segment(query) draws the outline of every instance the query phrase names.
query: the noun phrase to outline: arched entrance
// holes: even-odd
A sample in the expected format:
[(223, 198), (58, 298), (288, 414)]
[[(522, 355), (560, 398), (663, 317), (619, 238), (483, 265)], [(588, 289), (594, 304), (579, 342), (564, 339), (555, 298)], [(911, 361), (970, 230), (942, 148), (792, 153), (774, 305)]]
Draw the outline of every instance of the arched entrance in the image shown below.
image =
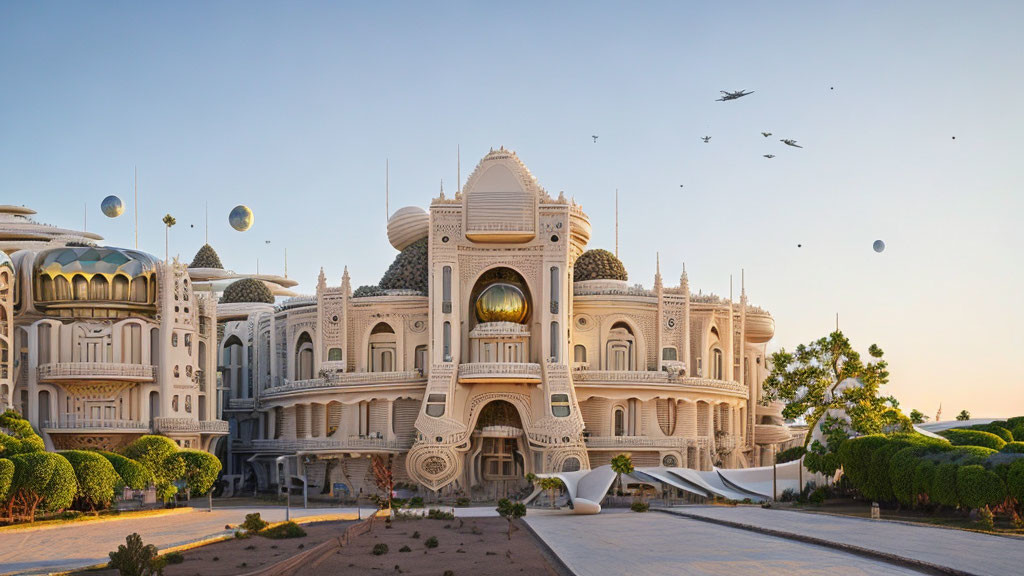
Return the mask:
[(517, 408), (505, 400), (493, 400), (482, 408), (472, 434), (471, 447), (468, 456), (470, 490), (474, 497), (487, 499), (508, 497), (526, 486), (525, 476), (527, 471), (529, 449), (526, 442), (525, 431)]

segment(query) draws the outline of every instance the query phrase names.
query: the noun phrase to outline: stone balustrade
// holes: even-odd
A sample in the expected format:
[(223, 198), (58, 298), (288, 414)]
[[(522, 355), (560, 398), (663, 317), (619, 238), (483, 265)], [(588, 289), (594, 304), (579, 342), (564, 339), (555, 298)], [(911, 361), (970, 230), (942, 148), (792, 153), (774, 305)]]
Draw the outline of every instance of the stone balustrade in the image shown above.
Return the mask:
[(158, 417), (153, 419), (153, 426), (154, 432), (160, 433), (200, 432), (200, 422), (191, 418), (175, 417)]
[(37, 376), (40, 381), (69, 380), (104, 380), (140, 382), (151, 382), (155, 380), (155, 367), (151, 365), (98, 362), (64, 362), (43, 364), (37, 367)]
[(669, 448), (674, 449), (704, 446), (707, 442), (707, 438), (678, 437), (674, 436), (666, 437), (636, 436), (584, 436), (584, 441), (587, 447), (595, 449), (607, 448), (611, 449), (626, 448)]
[(737, 382), (693, 377), (674, 377), (665, 371), (619, 371), (597, 370), (577, 370), (572, 372), (573, 381), (577, 383), (595, 383), (606, 384), (629, 383), (662, 384), (667, 385), (706, 389), (718, 392), (746, 396), (748, 392), (745, 386)]
[(255, 406), (255, 400), (252, 398), (230, 398), (227, 402), (227, 409), (252, 410)]
[(301, 451), (405, 451), (411, 448), (413, 439), (356, 438), (319, 438), (297, 439), (260, 439), (247, 442), (238, 440), (234, 442), (233, 448), (243, 450), (252, 450), (256, 452), (291, 454)]
[(484, 363), (478, 362), (459, 365), (458, 376), (460, 380), (513, 379), (522, 379), (539, 381), (541, 377), (541, 366), (536, 363), (513, 363), (491, 362)]
[(285, 380), (285, 384), (267, 388), (262, 393), (263, 397), (271, 397), (301, 391), (351, 386), (385, 384), (397, 384), (417, 382), (425, 382), (425, 378), (418, 369), (412, 371), (390, 372), (362, 372), (330, 373), (324, 378), (320, 378), (301, 380)]
[(229, 422), (222, 420), (207, 420), (203, 421), (199, 421), (199, 433), (219, 435), (225, 435), (229, 433)]
[(73, 414), (65, 414), (55, 421), (44, 421), (42, 428), (49, 431), (66, 431), (101, 430), (108, 431), (119, 430), (135, 432), (148, 432), (150, 428), (149, 423), (136, 420), (110, 419), (86, 419), (80, 418)]

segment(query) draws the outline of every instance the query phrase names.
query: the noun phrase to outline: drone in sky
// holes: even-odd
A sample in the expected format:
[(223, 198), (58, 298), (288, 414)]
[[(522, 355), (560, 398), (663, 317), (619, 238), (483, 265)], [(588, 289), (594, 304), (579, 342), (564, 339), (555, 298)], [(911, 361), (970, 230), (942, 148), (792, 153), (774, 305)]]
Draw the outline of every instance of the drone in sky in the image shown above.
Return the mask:
[(771, 159), (775, 157), (775, 155), (771, 154), (766, 154), (762, 156), (765, 158), (770, 159)]
[(789, 146), (794, 147), (801, 148), (803, 147), (798, 145), (796, 140), (788, 139), (781, 139), (780, 141)]
[(715, 101), (728, 101), (737, 99), (750, 94), (754, 93), (754, 91), (747, 92), (744, 90), (734, 91), (736, 92), (719, 91), (724, 95)]
[(770, 132), (761, 132), (762, 136), (763, 136), (766, 138), (771, 136), (773, 134)]
[(705, 143), (709, 143), (711, 136), (705, 136), (700, 139)]
[(592, 135), (592, 136), (594, 143), (596, 143), (598, 139), (598, 136), (596, 135)]

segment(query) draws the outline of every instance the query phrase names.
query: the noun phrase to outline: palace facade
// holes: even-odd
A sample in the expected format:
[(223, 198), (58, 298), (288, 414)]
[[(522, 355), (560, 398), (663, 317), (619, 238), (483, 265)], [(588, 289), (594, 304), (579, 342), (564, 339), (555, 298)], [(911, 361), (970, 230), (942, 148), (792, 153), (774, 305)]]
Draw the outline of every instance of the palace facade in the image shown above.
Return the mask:
[(231, 422), (231, 441), (220, 450), (228, 477), (263, 488), (282, 484), (282, 473), (306, 483), (310, 497), (373, 491), (371, 455), (392, 454), (396, 480), (479, 498), (491, 498), (524, 488), (526, 474), (581, 470), (607, 464), (616, 454), (628, 452), (637, 466), (746, 468), (771, 463), (777, 450), (792, 439), (777, 406), (761, 406), (760, 386), (767, 373), (766, 344), (773, 336), (774, 320), (768, 312), (750, 304), (744, 290), (737, 301), (692, 293), (684, 268), (676, 286), (665, 285), (659, 270), (650, 289), (629, 282), (624, 266), (611, 252), (587, 249), (592, 226), (582, 207), (562, 196), (550, 197), (513, 151), (498, 149), (486, 154), (455, 197), (434, 197), (428, 209), (400, 208), (388, 221), (388, 238), (399, 254), (378, 286), (351, 287), (348, 271), (335, 283), (321, 272), (314, 296), (294, 297), (275, 305), (270, 282), (249, 278), (234, 291), (229, 285), (217, 308), (216, 360), (223, 392), (223, 417)]

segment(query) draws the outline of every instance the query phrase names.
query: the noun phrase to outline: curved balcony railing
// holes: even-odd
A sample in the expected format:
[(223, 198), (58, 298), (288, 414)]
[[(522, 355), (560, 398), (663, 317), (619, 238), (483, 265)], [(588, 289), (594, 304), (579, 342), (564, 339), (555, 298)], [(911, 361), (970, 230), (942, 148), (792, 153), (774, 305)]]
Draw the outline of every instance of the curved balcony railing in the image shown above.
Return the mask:
[(408, 450), (413, 444), (412, 439), (354, 438), (310, 438), (308, 439), (260, 439), (247, 442), (238, 440), (233, 443), (233, 447), (237, 450), (250, 450), (258, 452), (267, 452), (294, 453), (300, 451), (401, 451)]
[(199, 433), (219, 435), (225, 435), (229, 433), (229, 424), (227, 421), (219, 420), (208, 420), (199, 422)]
[(151, 382), (155, 380), (155, 370), (153, 365), (96, 362), (64, 362), (38, 365), (37, 376), (40, 381), (91, 380), (106, 380), (138, 382)]
[(678, 448), (706, 446), (708, 441), (707, 437), (678, 437), (674, 436), (666, 437), (630, 436), (585, 436), (584, 441), (588, 448), (608, 448), (612, 449), (623, 448)]
[(146, 422), (134, 420), (112, 419), (88, 419), (78, 418), (75, 414), (63, 415), (56, 421), (44, 421), (42, 428), (49, 431), (76, 431), (93, 430), (116, 431), (128, 431), (132, 432), (149, 431), (151, 426)]
[(285, 384), (267, 388), (262, 392), (263, 397), (272, 397), (293, 392), (350, 386), (425, 382), (425, 378), (419, 370), (411, 371), (389, 372), (364, 372), (330, 373), (328, 377), (302, 380), (286, 380)]
[(784, 426), (760, 424), (755, 424), (754, 442), (759, 445), (767, 445), (787, 442), (793, 438), (793, 435), (788, 428)]
[(154, 431), (159, 433), (176, 432), (200, 432), (200, 421), (189, 418), (175, 417), (158, 417), (153, 419), (153, 425)]
[(486, 380), (490, 379), (539, 381), (541, 377), (541, 366), (536, 363), (510, 363), (492, 362), (484, 363), (479, 362), (458, 365), (458, 380)]
[(738, 382), (694, 377), (672, 377), (667, 371), (620, 371), (598, 370), (579, 370), (572, 372), (572, 380), (577, 383), (588, 383), (611, 384), (628, 383), (659, 384), (697, 388), (701, 388), (729, 393), (746, 395), (748, 391), (746, 387)]

